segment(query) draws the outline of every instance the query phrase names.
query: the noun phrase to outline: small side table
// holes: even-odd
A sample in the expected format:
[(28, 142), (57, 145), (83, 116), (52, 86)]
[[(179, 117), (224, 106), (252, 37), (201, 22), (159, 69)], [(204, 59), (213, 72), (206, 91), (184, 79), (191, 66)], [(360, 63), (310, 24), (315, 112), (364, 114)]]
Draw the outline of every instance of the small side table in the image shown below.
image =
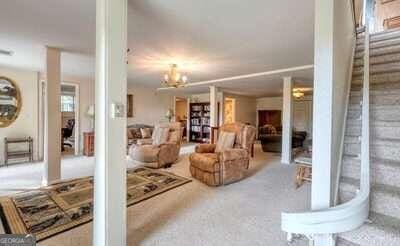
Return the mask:
[[(27, 158), (26, 162), (32, 162), (33, 160), (33, 140), (30, 136), (26, 138), (4, 138), (4, 145), (5, 143), (4, 150), (4, 166), (8, 166), (10, 158), (11, 159)], [(16, 144), (23, 144), (27, 145), (25, 149), (14, 150), (10, 150), (10, 145), (14, 145)]]
[(85, 132), (83, 133), (84, 139), (84, 147), (83, 154), (86, 156), (93, 156), (94, 154), (94, 132)]
[(306, 156), (299, 157), (294, 160), (297, 166), (296, 179), (296, 183), (295, 181), (296, 188), (299, 188), (304, 182), (305, 181), (311, 182), (312, 180), (312, 159), (310, 155), (304, 155)]

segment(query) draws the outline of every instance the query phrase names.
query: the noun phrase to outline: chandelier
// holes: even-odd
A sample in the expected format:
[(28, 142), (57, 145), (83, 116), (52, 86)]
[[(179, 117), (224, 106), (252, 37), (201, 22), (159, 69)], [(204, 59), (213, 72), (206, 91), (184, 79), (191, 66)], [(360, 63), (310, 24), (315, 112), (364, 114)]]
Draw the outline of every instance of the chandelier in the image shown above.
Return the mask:
[(171, 64), (170, 66), (170, 70), (168, 73), (164, 75), (164, 79), (163, 84), (167, 87), (174, 87), (176, 88), (185, 86), (187, 82), (187, 76), (183, 75), (182, 77), (181, 75), (178, 71), (178, 69), (177, 64)]

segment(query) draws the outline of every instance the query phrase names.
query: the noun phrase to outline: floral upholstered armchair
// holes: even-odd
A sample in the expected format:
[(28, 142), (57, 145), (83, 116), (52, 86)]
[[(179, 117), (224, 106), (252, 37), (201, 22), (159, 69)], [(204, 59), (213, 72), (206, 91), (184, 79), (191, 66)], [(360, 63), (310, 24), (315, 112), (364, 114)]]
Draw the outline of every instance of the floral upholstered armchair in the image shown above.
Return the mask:
[(240, 180), (244, 178), (246, 170), (249, 168), (250, 152), (252, 146), (255, 140), (256, 131), (255, 127), (240, 123), (224, 124), (219, 130), (219, 136), (216, 144), (203, 144), (196, 146), (195, 153), (190, 155), (190, 171), (192, 176), (210, 186), (217, 186), (229, 184)]
[(182, 130), (181, 123), (177, 122), (178, 123), (164, 123), (156, 125), (152, 134), (152, 137), (149, 139), (138, 140), (136, 144), (132, 145), (129, 150), (129, 155), (132, 160), (142, 163), (147, 167), (156, 168), (169, 167), (178, 160), (181, 144), (182, 134)]

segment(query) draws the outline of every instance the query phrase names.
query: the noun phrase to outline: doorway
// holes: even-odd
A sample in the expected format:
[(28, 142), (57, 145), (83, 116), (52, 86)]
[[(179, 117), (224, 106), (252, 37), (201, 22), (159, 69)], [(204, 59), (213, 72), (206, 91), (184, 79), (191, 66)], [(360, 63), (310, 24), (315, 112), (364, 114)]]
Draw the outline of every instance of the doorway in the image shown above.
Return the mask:
[(175, 122), (179, 122), (181, 123), (183, 128), (182, 139), (183, 141), (187, 141), (188, 139), (187, 140), (188, 133), (187, 135), (188, 115), (188, 100), (187, 98), (179, 97), (175, 97)]
[(79, 155), (79, 144), (80, 140), (79, 135), (79, 85), (74, 83), (64, 83), (64, 81), (61, 85), (61, 94), (60, 103), (61, 117), (62, 117), (61, 121), (62, 147), (62, 156), (75, 155)]

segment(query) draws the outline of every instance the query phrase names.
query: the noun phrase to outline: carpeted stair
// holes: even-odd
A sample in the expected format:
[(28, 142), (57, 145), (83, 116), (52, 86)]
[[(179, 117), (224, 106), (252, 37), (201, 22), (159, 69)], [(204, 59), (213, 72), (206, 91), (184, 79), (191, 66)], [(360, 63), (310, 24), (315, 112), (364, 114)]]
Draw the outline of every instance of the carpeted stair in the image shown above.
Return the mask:
[[(338, 235), (337, 245), (344, 246), (353, 246), (358, 245), (367, 246), (400, 246), (400, 240), (400, 29), (371, 34), (370, 53), (370, 141), (371, 165), (371, 193), (370, 218), (363, 226), (354, 231)], [(357, 45), (354, 63), (353, 76), (347, 122), (342, 170), (339, 192), (340, 202), (345, 202), (353, 198), (359, 188), (360, 176), (360, 161), (361, 109), (363, 72), (364, 38), (364, 33), (359, 33), (357, 37)]]

